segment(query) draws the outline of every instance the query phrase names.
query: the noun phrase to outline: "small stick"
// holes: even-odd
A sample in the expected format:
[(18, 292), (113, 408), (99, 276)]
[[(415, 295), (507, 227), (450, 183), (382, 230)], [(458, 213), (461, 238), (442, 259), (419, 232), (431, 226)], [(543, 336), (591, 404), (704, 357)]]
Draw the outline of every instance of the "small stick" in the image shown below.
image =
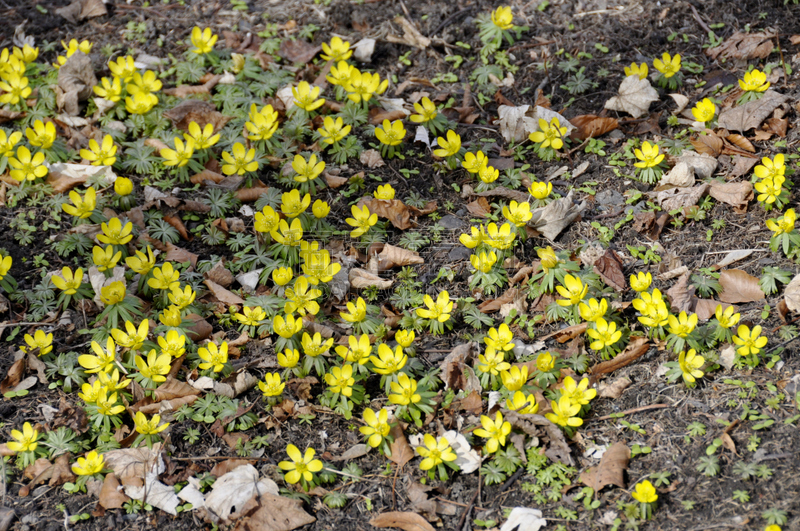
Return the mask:
[(698, 12), (694, 6), (690, 4), (689, 4), (694, 16), (698, 23), (701, 27), (703, 29), (708, 33), (713, 33), (713, 32), (709, 26), (701, 19)]
[(467, 516), (471, 511), (474, 505), (476, 499), (479, 492), (479, 488), (477, 488), (470, 501), (466, 509), (463, 511), (458, 524), (456, 527), (456, 530), (460, 530), (463, 529)]
[(586, 421), (598, 421), (607, 420), (635, 413), (640, 412), (657, 409), (661, 409), (671, 407), (669, 404), (652, 404), (654, 405), (644, 406), (640, 407), (631, 409), (618, 413), (590, 419), (586, 419)]
[[(433, 498), (436, 499), (444, 503), (446, 503), (462, 507), (469, 507), (467, 506), (469, 505), (458, 502), (446, 499), (437, 496)], [(479, 506), (475, 505), (474, 508), (480, 511), (482, 511), (487, 510), (487, 509), (481, 506)]]

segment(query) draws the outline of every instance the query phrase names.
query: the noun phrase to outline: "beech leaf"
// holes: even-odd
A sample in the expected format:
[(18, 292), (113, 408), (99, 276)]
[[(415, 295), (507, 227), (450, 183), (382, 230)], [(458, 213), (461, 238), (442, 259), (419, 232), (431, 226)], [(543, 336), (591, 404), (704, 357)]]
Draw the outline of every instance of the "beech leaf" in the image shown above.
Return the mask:
[(637, 118), (647, 113), (651, 103), (659, 99), (657, 91), (651, 85), (647, 79), (640, 79), (638, 75), (630, 75), (623, 80), (620, 86), (618, 95), (611, 98), (605, 103), (605, 109), (614, 110), (630, 114), (633, 118)]

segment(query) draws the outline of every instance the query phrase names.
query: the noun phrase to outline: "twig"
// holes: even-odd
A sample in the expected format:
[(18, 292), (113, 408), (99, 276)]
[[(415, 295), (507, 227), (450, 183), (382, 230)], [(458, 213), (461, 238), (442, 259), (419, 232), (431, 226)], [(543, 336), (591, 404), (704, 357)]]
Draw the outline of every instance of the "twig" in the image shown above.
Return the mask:
[[(436, 499), (442, 502), (461, 507), (468, 507), (468, 505), (436, 496), (433, 498)], [(474, 505), (476, 506), (473, 507), (479, 511), (481, 511), (488, 510), (488, 509), (481, 506)]]
[(671, 407), (669, 404), (652, 404), (654, 405), (644, 406), (627, 410), (617, 413), (611, 415), (607, 415), (595, 418), (586, 419), (586, 421), (599, 421), (613, 419), (623, 416), (635, 413), (651, 410), (657, 409), (661, 409)]
[(694, 16), (698, 23), (701, 27), (703, 29), (708, 33), (713, 33), (713, 32), (709, 26), (701, 19), (699, 14), (694, 5), (690, 4), (689, 4)]
[(787, 85), (787, 73), (781, 46), (780, 43), (780, 37), (776, 35), (776, 41), (780, 57), (782, 69), (784, 74), (783, 79), (783, 85), (785, 89)]
[(522, 475), (525, 471), (525, 467), (519, 467), (512, 476), (506, 480), (499, 490), (499, 492), (506, 492)]
[(471, 511), (474, 505), (476, 499), (479, 492), (479, 489), (476, 488), (475, 492), (472, 497), (466, 509), (463, 511), (458, 524), (455, 529), (460, 531), (463, 527), (465, 522), (468, 515)]

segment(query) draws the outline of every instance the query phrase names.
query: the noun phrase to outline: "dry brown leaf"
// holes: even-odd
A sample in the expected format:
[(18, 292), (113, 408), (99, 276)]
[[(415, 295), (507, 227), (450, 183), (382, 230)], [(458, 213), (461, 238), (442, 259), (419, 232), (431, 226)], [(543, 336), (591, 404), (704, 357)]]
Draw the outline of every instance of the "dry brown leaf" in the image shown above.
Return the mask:
[(589, 138), (596, 138), (618, 128), (619, 124), (616, 118), (604, 117), (593, 115), (579, 115), (569, 121), (576, 127), (571, 136), (581, 141)]
[(416, 252), (388, 244), (385, 244), (379, 255), (377, 255), (379, 267), (379, 270), (387, 270), (396, 267), (423, 264), (425, 263), (424, 259)]
[(4, 108), (0, 110), (0, 124), (10, 121), (13, 121), (25, 117), (27, 113), (23, 112), (9, 110), (9, 109)]
[(487, 199), (484, 197), (479, 197), (479, 198), (467, 204), (466, 205), (467, 210), (474, 216), (482, 218), (486, 218), (490, 213), (490, 208)]
[(787, 101), (788, 97), (772, 90), (767, 90), (759, 100), (752, 101), (740, 106), (734, 107), (721, 112), (718, 119), (718, 126), (730, 130), (735, 131), (744, 132), (750, 129), (756, 129), (760, 127), (762, 122), (780, 105)]
[(116, 177), (110, 166), (93, 166), (77, 164), (63, 163), (52, 164), (46, 179), (46, 183), (52, 187), (54, 193), (61, 194), (68, 192), (77, 186), (85, 183), (89, 178), (96, 179), (101, 179), (111, 184)]
[(512, 426), (519, 428), (528, 434), (535, 437), (541, 435), (536, 426), (543, 427), (549, 439), (550, 447), (545, 451), (545, 455), (554, 461), (558, 461), (566, 464), (572, 466), (574, 461), (571, 455), (570, 449), (566, 441), (564, 434), (559, 427), (541, 415), (533, 414), (520, 414), (515, 411), (504, 410), (502, 412), (506, 421), (510, 422)]
[(650, 192), (646, 194), (654, 199), (657, 203), (665, 211), (669, 211), (694, 206), (705, 193), (709, 186), (706, 182), (692, 188), (673, 188), (665, 190)]
[(651, 103), (659, 99), (658, 93), (651, 85), (647, 79), (640, 79), (638, 75), (632, 75), (626, 77), (622, 82), (619, 88), (618, 95), (611, 98), (604, 104), (606, 109), (629, 113), (634, 118), (638, 118), (647, 113)]
[(227, 288), (234, 282), (234, 277), (230, 271), (225, 266), (225, 265), (221, 259), (219, 259), (210, 270), (204, 273), (204, 277), (215, 282), (225, 288)]
[(336, 189), (342, 186), (348, 182), (348, 179), (346, 178), (333, 175), (327, 172), (323, 172), (323, 175), (326, 181), (327, 186), (332, 189)]
[(628, 465), (630, 457), (630, 450), (624, 442), (616, 442), (605, 451), (598, 467), (589, 469), (581, 475), (581, 482), (598, 492), (604, 487), (608, 485), (614, 485), (625, 489), (624, 474)]
[(374, 286), (380, 289), (387, 289), (392, 286), (393, 282), (394, 281), (386, 279), (360, 268), (353, 268), (349, 270), (348, 276), (351, 287), (357, 289), (364, 289)]
[(784, 299), (788, 309), (793, 312), (800, 312), (800, 274), (797, 274), (786, 287), (784, 293)]
[(480, 350), (477, 343), (475, 341), (456, 346), (444, 359), (441, 363), (441, 378), (445, 385), (445, 389), (452, 389), (457, 392), (466, 388), (468, 375), (465, 370), (477, 356)]
[(183, 222), (179, 216), (169, 215), (164, 215), (163, 220), (170, 224), (174, 228), (178, 231), (182, 239), (187, 241), (191, 241), (192, 237), (190, 237), (186, 228)]
[(578, 204), (574, 204), (574, 189), (570, 189), (566, 197), (555, 200), (543, 207), (537, 208), (532, 211), (533, 217), (528, 221), (527, 226), (538, 231), (548, 239), (552, 241), (567, 227), (578, 218), (586, 207), (585, 200)]
[(504, 304), (512, 303), (516, 298), (519, 291), (517, 288), (511, 288), (502, 294), (499, 298), (487, 300), (481, 303), (478, 307), (481, 312), (487, 314), (498, 311)]
[(648, 212), (635, 213), (633, 229), (641, 233), (652, 241), (657, 241), (659, 237), (670, 217), (667, 212), (662, 212), (657, 216), (652, 212)]
[(393, 511), (391, 512), (383, 513), (372, 518), (368, 523), (374, 527), (381, 528), (387, 528), (391, 527), (400, 529), (404, 531), (435, 531), (435, 529), (430, 523), (417, 513)]
[(4, 394), (8, 392), (20, 383), (26, 367), (25, 358), (21, 358), (13, 363), (7, 372), (6, 376), (0, 384), (0, 394)]
[(758, 160), (754, 158), (746, 157), (740, 155), (736, 155), (733, 157), (734, 165), (733, 169), (727, 178), (732, 179), (748, 174), (753, 167), (758, 163)]
[(163, 93), (170, 96), (174, 96), (183, 99), (191, 95), (202, 94), (210, 94), (211, 90), (217, 85), (222, 78), (222, 75), (215, 75), (201, 85), (181, 85), (175, 88), (164, 89)]
[(776, 35), (768, 31), (764, 33), (746, 33), (737, 31), (721, 44), (712, 48), (708, 48), (704, 53), (713, 59), (723, 58), (726, 59), (730, 58), (746, 60), (756, 58), (764, 59), (769, 56), (774, 47), (772, 40)]
[(744, 136), (737, 134), (730, 134), (724, 139), (726, 140), (738, 148), (751, 153), (755, 153), (756, 150), (752, 143), (746, 138)]
[(155, 398), (156, 401), (169, 400), (194, 395), (198, 395), (199, 391), (188, 384), (170, 377), (168, 377), (165, 382), (160, 385), (154, 392)]
[(558, 330), (538, 339), (542, 341), (545, 341), (551, 338), (555, 338), (560, 343), (565, 343), (584, 333), (588, 327), (588, 323), (581, 323), (576, 325), (572, 325), (566, 328)]
[(399, 119), (402, 120), (407, 116), (407, 112), (401, 109), (388, 110), (388, 111), (378, 107), (375, 107), (369, 110), (369, 120), (372, 125), (382, 125), (383, 121), (386, 120), (393, 122)]
[(166, 248), (165, 259), (170, 262), (181, 263), (190, 262), (194, 268), (195, 267), (199, 258), (199, 256), (183, 248), (175, 246), (175, 245), (167, 241)]
[(689, 289), (689, 282), (690, 276), (687, 268), (687, 272), (683, 274), (675, 284), (666, 291), (666, 294), (670, 302), (672, 308), (679, 312), (691, 312), (693, 304), (693, 298), (694, 288)]
[(775, 134), (782, 138), (786, 136), (789, 123), (788, 119), (784, 118), (773, 117), (768, 119), (765, 123), (766, 129), (769, 133)]
[(626, 388), (630, 386), (632, 382), (628, 377), (621, 377), (610, 384), (601, 383), (598, 389), (598, 395), (602, 398), (618, 399), (622, 394)]
[(303, 500), (288, 498), (269, 493), (265, 493), (253, 498), (240, 512), (243, 516), (237, 523), (233, 531), (288, 531), (311, 524), (316, 521), (315, 517), (310, 515), (303, 510)]
[(400, 423), (395, 423), (391, 429), (390, 434), (393, 438), (393, 441), (390, 446), (390, 454), (386, 457), (401, 468), (414, 457), (414, 452), (406, 438)]
[(371, 197), (364, 197), (358, 202), (357, 206), (362, 209), (365, 204), (370, 212), (376, 214), (381, 218), (387, 219), (391, 222), (393, 226), (401, 230), (405, 230), (411, 228), (414, 224), (411, 220), (411, 213), (406, 205), (401, 201), (396, 199), (390, 200), (382, 200)]
[(213, 104), (209, 102), (196, 99), (190, 99), (181, 102), (170, 110), (164, 112), (164, 116), (170, 119), (175, 127), (185, 132), (188, 132), (189, 123), (195, 122), (203, 129), (208, 123), (213, 126), (215, 132), (219, 132), (227, 123), (231, 118), (218, 112)]
[(530, 196), (526, 193), (518, 190), (513, 190), (500, 186), (488, 191), (476, 194), (481, 197), (501, 197), (518, 201), (519, 202), (527, 202)]
[[(718, 306), (722, 306), (723, 311), (732, 305), (727, 303), (709, 299), (700, 299), (695, 297), (693, 300), (693, 311), (698, 317), (699, 321), (706, 321), (715, 315), (716, 309)], [(739, 310), (734, 306), (734, 312)]]
[(219, 301), (229, 305), (243, 305), (245, 301), (240, 297), (213, 281), (206, 279), (204, 282), (211, 292), (212, 295)]
[(279, 56), (293, 63), (309, 63), (314, 57), (321, 50), (321, 46), (315, 46), (302, 39), (287, 39), (281, 41), (280, 49), (277, 51)]
[(701, 135), (696, 139), (691, 139), (690, 142), (697, 152), (701, 154), (706, 154), (715, 157), (719, 156), (723, 148), (723, 139), (714, 134), (708, 134), (706, 135)]
[(737, 455), (735, 444), (734, 442), (728, 433), (724, 432), (720, 437), (724, 446), (734, 454)]
[(590, 368), (589, 372), (592, 376), (595, 379), (602, 375), (610, 373), (626, 366), (645, 354), (650, 349), (650, 344), (648, 339), (644, 337), (634, 337), (625, 349), (625, 350), (612, 359), (597, 364)]
[(99, 504), (106, 509), (120, 509), (130, 498), (124, 494), (119, 481), (114, 473), (108, 473), (105, 477), (100, 493), (99, 500)]
[(723, 288), (718, 296), (721, 301), (731, 303), (740, 303), (751, 302), (765, 299), (765, 295), (759, 284), (759, 279), (749, 274), (742, 270), (734, 269), (730, 269), (721, 271), (719, 281)]
[(400, 25), (404, 32), (403, 38), (390, 34), (386, 36), (386, 40), (393, 43), (403, 44), (421, 49), (425, 49), (430, 45), (431, 41), (429, 38), (421, 34), (417, 28), (403, 16), (396, 16), (394, 19), (394, 23)]
[(245, 203), (251, 203), (256, 201), (270, 189), (258, 180), (252, 187), (244, 187), (236, 190), (235, 195), (238, 200)]
[(194, 175), (190, 178), (191, 184), (205, 184), (209, 182), (217, 184), (224, 180), (225, 176), (223, 175), (206, 169), (201, 172)]
[(594, 264), (594, 271), (601, 276), (605, 283), (619, 291), (625, 291), (628, 287), (626, 279), (623, 272), (624, 266), (620, 257), (614, 250), (608, 249)]
[(710, 196), (719, 201), (730, 205), (740, 211), (746, 209), (748, 202), (754, 198), (753, 186), (749, 181), (745, 181), (721, 183), (717, 181), (712, 181), (708, 190)]
[(359, 158), (360, 162), (369, 168), (373, 169), (386, 165), (382, 158), (379, 152), (373, 149), (367, 149), (362, 152)]

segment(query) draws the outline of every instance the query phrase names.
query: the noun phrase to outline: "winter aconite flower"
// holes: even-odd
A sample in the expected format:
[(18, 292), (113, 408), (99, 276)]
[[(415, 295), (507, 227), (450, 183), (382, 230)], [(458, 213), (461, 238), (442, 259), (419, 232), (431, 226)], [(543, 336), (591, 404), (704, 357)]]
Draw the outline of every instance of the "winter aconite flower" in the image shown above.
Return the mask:
[(344, 88), (348, 93), (348, 99), (355, 103), (369, 102), (373, 95), (382, 94), (388, 87), (388, 80), (381, 81), (378, 73), (372, 74), (365, 72), (361, 72), (357, 69), (353, 67), (349, 80), (344, 84)]
[(759, 194), (757, 200), (768, 205), (775, 203), (780, 196), (783, 190), (782, 186), (786, 179), (781, 175), (777, 175), (771, 178), (765, 178), (754, 184), (754, 188)]
[(589, 322), (593, 323), (597, 321), (605, 315), (608, 309), (608, 305), (607, 300), (603, 297), (599, 302), (593, 298), (586, 302), (579, 302), (579, 310), (581, 318)]
[(498, 228), (495, 223), (489, 223), (486, 229), (486, 236), (483, 240), (491, 247), (500, 250), (504, 250), (510, 248), (512, 245), (516, 236), (516, 232), (512, 230), (510, 223), (504, 223)]
[(182, 167), (186, 165), (193, 156), (195, 144), (193, 138), (188, 138), (185, 142), (179, 138), (175, 137), (174, 141), (175, 149), (165, 148), (159, 152), (164, 160), (163, 165), (168, 166)]
[(333, 65), (330, 70), (330, 74), (326, 76), (326, 80), (334, 86), (345, 86), (349, 81), (352, 73), (356, 68), (345, 61), (338, 61), (338, 64)]
[(173, 358), (180, 358), (185, 352), (186, 336), (175, 330), (168, 330), (165, 336), (159, 336), (157, 339), (158, 344), (162, 352), (168, 354)]
[(662, 54), (661, 59), (654, 59), (653, 64), (657, 71), (661, 73), (666, 78), (670, 78), (676, 75), (681, 70), (681, 58), (680, 54), (676, 54), (673, 56), (666, 52)]
[(545, 415), (548, 420), (563, 427), (578, 427), (583, 424), (583, 420), (577, 416), (581, 408), (579, 404), (572, 403), (568, 397), (563, 396), (557, 401), (551, 401), (552, 412)]
[(409, 116), (410, 121), (414, 123), (426, 123), (436, 118), (438, 113), (436, 105), (427, 97), (423, 97), (421, 101), (414, 104), (414, 108), (417, 113)]
[(708, 98), (704, 98), (703, 100), (699, 101), (691, 111), (696, 121), (705, 123), (711, 121), (714, 117), (716, 113), (716, 107), (712, 101)]
[(368, 207), (365, 204), (360, 210), (356, 205), (352, 205), (351, 210), (352, 218), (346, 218), (346, 223), (354, 228), (349, 235), (353, 238), (357, 238), (368, 232), (370, 228), (376, 224), (378, 220), (377, 214), (371, 214)]
[[(115, 145), (111, 136), (107, 134), (104, 137), (101, 145), (94, 139), (89, 139), (89, 149), (84, 149), (80, 150), (80, 156), (88, 161), (95, 166), (112, 166), (116, 161), (117, 146)], [(130, 180), (118, 176), (117, 181), (124, 180), (130, 182)], [(115, 192), (116, 190), (116, 181), (115, 183)], [(128, 195), (126, 194), (120, 194), (116, 192), (120, 195)]]
[(638, 293), (646, 291), (650, 286), (652, 282), (652, 277), (651, 273), (638, 272), (634, 275), (630, 275), (630, 284), (632, 289)]
[(336, 352), (345, 362), (364, 365), (369, 361), (372, 350), (369, 335), (363, 334), (359, 338), (351, 334), (348, 338), (348, 346), (340, 345), (335, 348)]
[(694, 349), (680, 353), (678, 361), (682, 376), (687, 385), (692, 386), (695, 382), (697, 378), (703, 377), (704, 373), (703, 371), (699, 370), (705, 362), (705, 360), (702, 356), (698, 355)]
[(715, 315), (719, 325), (720, 326), (727, 329), (736, 325), (740, 319), (740, 314), (735, 312), (735, 306), (729, 306), (723, 310), (723, 306), (721, 304), (716, 306)]
[(55, 275), (51, 276), (51, 280), (56, 287), (67, 295), (74, 295), (81, 286), (84, 272), (82, 268), (77, 268), (74, 273), (69, 267), (64, 266), (61, 271), (61, 276)]
[(133, 256), (126, 258), (126, 265), (141, 276), (145, 276), (152, 270), (155, 265), (155, 257), (151, 248), (148, 246), (146, 249), (146, 253), (138, 249)]
[(38, 447), (38, 442), (39, 432), (33, 428), (29, 422), (24, 422), (22, 431), (16, 430), (11, 430), (11, 437), (13, 440), (6, 443), (6, 447), (13, 452), (18, 453), (33, 451)]
[(330, 213), (331, 207), (327, 202), (317, 199), (312, 206), (312, 213), (316, 219), (322, 219), (326, 217)]
[(483, 183), (487, 184), (491, 183), (495, 181), (499, 178), (499, 170), (486, 164), (479, 169), (478, 174), (479, 178)]
[(383, 375), (390, 375), (398, 372), (406, 365), (408, 358), (404, 353), (402, 346), (397, 346), (393, 351), (388, 345), (381, 343), (378, 348), (378, 357), (372, 355), (370, 359), (374, 365), (373, 372)]
[(499, 30), (508, 30), (513, 28), (513, 15), (510, 6), (500, 6), (491, 13), (491, 21)]
[(281, 377), (279, 373), (266, 373), (264, 377), (264, 381), (258, 381), (258, 387), (262, 392), (264, 397), (268, 398), (280, 396), (283, 392), (286, 384), (281, 381)]
[(548, 182), (541, 182), (535, 181), (529, 186), (528, 191), (535, 199), (542, 200), (546, 199), (550, 195), (552, 191), (552, 183)]
[(112, 245), (125, 245), (133, 238), (132, 233), (132, 224), (129, 220), (124, 226), (118, 218), (115, 217), (110, 219), (108, 223), (101, 223), (101, 229), (102, 233), (97, 236), (98, 241), (105, 244)]
[(655, 488), (648, 479), (637, 484), (633, 493), (632, 496), (635, 500), (641, 503), (647, 503), (647, 504), (655, 502), (658, 498)]
[(36, 147), (40, 147), (44, 149), (48, 149), (53, 145), (57, 135), (55, 125), (50, 121), (44, 123), (40, 120), (35, 120), (32, 128), (30, 127), (26, 128), (25, 133), (28, 140), (31, 145)]
[(516, 391), (511, 398), (506, 400), (506, 408), (510, 410), (515, 411), (521, 414), (534, 414), (538, 412), (539, 406), (533, 394), (526, 395), (521, 391)]
[(88, 452), (85, 457), (78, 457), (76, 463), (71, 466), (71, 469), (74, 474), (80, 476), (91, 476), (100, 473), (104, 468), (105, 464), (103, 454), (98, 454), (97, 450), (93, 450)]
[(366, 425), (359, 428), (360, 432), (367, 437), (367, 444), (374, 448), (380, 446), (385, 437), (389, 435), (391, 428), (388, 422), (388, 412), (384, 407), (377, 413), (369, 408), (365, 408), (362, 415)]
[(567, 397), (572, 404), (576, 404), (581, 406), (588, 405), (590, 401), (597, 396), (597, 390), (589, 388), (589, 378), (584, 378), (577, 384), (572, 377), (568, 376), (562, 381), (561, 397)]
[(484, 153), (479, 150), (474, 154), (470, 152), (466, 153), (464, 160), (462, 163), (462, 167), (470, 173), (476, 174), (480, 172), (482, 168), (486, 166), (488, 160)]
[(435, 302), (430, 295), (425, 294), (423, 301), (426, 307), (425, 309), (419, 307), (416, 311), (417, 315), (422, 318), (436, 320), (441, 323), (448, 321), (453, 308), (454, 303), (450, 300), (448, 291), (441, 291), (438, 295)]
[(277, 354), (277, 359), (279, 366), (286, 369), (290, 369), (295, 368), (298, 364), (300, 359), (300, 355), (298, 349), (285, 349), (285, 351)]
[(607, 322), (605, 319), (601, 318), (595, 322), (596, 329), (588, 329), (586, 332), (588, 336), (594, 340), (590, 345), (591, 349), (599, 351), (612, 346), (622, 337), (622, 332), (616, 329), (617, 327), (615, 322)]
[(762, 163), (754, 167), (754, 175), (760, 179), (773, 179), (779, 176), (784, 178), (786, 169), (785, 162), (785, 157), (783, 153), (778, 153), (771, 159), (767, 157), (762, 158)]
[(751, 330), (747, 325), (740, 325), (737, 330), (737, 336), (733, 336), (733, 342), (738, 345), (737, 352), (740, 356), (746, 356), (757, 355), (766, 345), (768, 341), (767, 337), (761, 335), (762, 327), (757, 325)]
[(413, 343), (415, 339), (415, 332), (412, 330), (398, 330), (395, 335), (395, 340), (398, 344), (404, 348), (410, 347)]
[(127, 83), (132, 79), (137, 70), (133, 56), (128, 55), (123, 57), (122, 56), (118, 57), (116, 61), (109, 61), (108, 66), (112, 74), (116, 77)]
[(487, 348), (485, 354), (480, 354), (478, 358), (479, 362), (476, 367), (479, 372), (496, 376), (500, 374), (501, 372), (509, 370), (511, 366), (509, 363), (504, 361), (504, 351), (497, 351), (491, 348)]
[(755, 69), (744, 74), (743, 79), (738, 81), (740, 88), (746, 92), (764, 92), (769, 88), (770, 84), (767, 80), (764, 72)]
[(666, 156), (659, 153), (659, 146), (655, 144), (651, 144), (646, 140), (642, 145), (641, 149), (635, 149), (634, 153), (639, 162), (634, 163), (635, 167), (644, 169), (654, 167), (660, 164)]
[(446, 134), (446, 138), (438, 136), (437, 141), (439, 148), (433, 151), (434, 155), (442, 158), (454, 156), (461, 150), (461, 139), (459, 135), (452, 130), (448, 130)]
[(271, 105), (267, 104), (259, 112), (255, 104), (251, 104), (247, 122), (245, 122), (245, 127), (249, 133), (246, 137), (250, 140), (259, 141), (267, 140), (271, 138), (277, 129), (278, 125), (278, 114)]
[(630, 67), (624, 67), (624, 73), (626, 77), (633, 75), (639, 76), (639, 79), (645, 79), (649, 73), (649, 69), (647, 63), (641, 63), (639, 66), (635, 63), (631, 63)]
[(350, 133), (351, 129), (350, 125), (345, 126), (341, 117), (334, 118), (329, 116), (326, 116), (323, 122), (323, 127), (317, 130), (321, 136), (321, 140), (323, 144), (333, 144), (340, 141)]
[(341, 61), (345, 61), (351, 57), (353, 52), (350, 48), (350, 43), (337, 36), (333, 36), (330, 43), (322, 43), (322, 54), (319, 56), (326, 61), (332, 61), (333, 63), (337, 63)]
[(302, 318), (296, 318), (292, 315), (289, 314), (284, 317), (280, 315), (276, 315), (273, 319), (273, 329), (275, 333), (284, 338), (289, 339), (301, 330), (303, 325)]
[(324, 378), (329, 387), (329, 390), (333, 393), (342, 395), (346, 397), (351, 397), (353, 392), (353, 387), (355, 380), (352, 376), (353, 372), (353, 368), (351, 364), (346, 364), (342, 367), (332, 367), (329, 373), (325, 374)]
[(404, 373), (400, 373), (397, 378), (397, 382), (391, 382), (390, 386), (392, 393), (388, 394), (388, 398), (390, 403), (403, 406), (420, 402), (422, 396), (417, 393), (417, 382)]
[(510, 433), (512, 428), (509, 422), (504, 422), (502, 413), (498, 411), (494, 420), (487, 416), (481, 416), (480, 420), (482, 427), (474, 431), (474, 435), (487, 439), (484, 448), (488, 454), (496, 452), (500, 447), (505, 445), (506, 438)]
[(30, 150), (24, 146), (18, 146), (15, 157), (10, 157), (7, 162), (11, 168), (10, 176), (18, 182), (31, 181), (48, 175), (48, 168), (44, 165), (45, 159), (44, 153), (38, 152), (32, 156)]
[(484, 273), (489, 273), (497, 261), (497, 255), (492, 251), (488, 252), (490, 253), (482, 252), (479, 254), (474, 254), (470, 256), (470, 262), (475, 269)]
[(450, 444), (446, 438), (442, 437), (437, 439), (429, 434), (425, 434), (423, 441), (425, 445), (420, 445), (416, 449), (420, 456), (424, 458), (420, 464), (420, 469), (424, 471), (430, 470), (446, 461), (447, 462), (455, 461), (457, 457)]
[(380, 127), (375, 129), (375, 137), (383, 144), (389, 146), (396, 146), (402, 143), (406, 133), (402, 120), (396, 120), (392, 123), (387, 119), (385, 119)]
[(0, 156), (4, 156), (7, 157), (13, 153), (15, 147), (22, 137), (22, 133), (19, 131), (15, 131), (8, 135), (4, 129), (0, 129)]
[(588, 285), (584, 284), (580, 278), (568, 274), (564, 276), (563, 286), (557, 286), (556, 289), (559, 294), (566, 299), (557, 300), (558, 305), (566, 307), (578, 304), (585, 296), (588, 291)]
[(224, 341), (218, 348), (214, 342), (208, 342), (205, 346), (198, 349), (198, 356), (204, 361), (198, 365), (200, 369), (204, 370), (211, 369), (215, 372), (221, 372), (228, 361), (228, 343)]
[(276, 285), (283, 286), (287, 284), (291, 281), (293, 277), (293, 273), (291, 269), (287, 267), (280, 267), (273, 270), (272, 274), (272, 278)]
[[(39, 348), (38, 356), (43, 356), (52, 351), (53, 333), (46, 333), (41, 330), (37, 330), (32, 337), (29, 333), (24, 335), (24, 340), (31, 351)], [(28, 350), (23, 347), (20, 348), (25, 352)]]
[(292, 87), (292, 93), (294, 97), (294, 102), (296, 106), (308, 112), (312, 112), (320, 107), (325, 103), (325, 99), (317, 99), (321, 91), (320, 87), (316, 86), (312, 89), (310, 84), (306, 81), (301, 81), (296, 88)]
[(192, 30), (190, 39), (192, 44), (195, 48), (190, 51), (200, 55), (207, 54), (212, 51), (214, 46), (218, 39), (218, 36), (213, 34), (211, 28), (206, 28), (203, 30), (196, 26)]
[(513, 349), (515, 345), (513, 342), (513, 334), (507, 323), (502, 323), (496, 328), (493, 327), (489, 329), (486, 336), (484, 337), (484, 341), (488, 348), (491, 348), (500, 351), (508, 351)]
[(393, 187), (389, 184), (379, 185), (377, 189), (372, 195), (377, 199), (391, 201), (395, 196), (395, 191)]
[(171, 262), (166, 262), (159, 268), (154, 268), (152, 278), (148, 279), (148, 284), (150, 288), (170, 291), (179, 286), (179, 278), (180, 272), (174, 269)]
[(301, 479), (306, 482), (312, 481), (314, 473), (321, 471), (323, 468), (323, 464), (320, 460), (314, 459), (315, 451), (313, 448), (308, 448), (303, 455), (295, 445), (289, 444), (286, 449), (287, 454), (292, 461), (282, 461), (277, 465), (286, 472), (284, 479), (290, 484), (298, 483)]
[(222, 170), (224, 174), (229, 175), (237, 174), (242, 176), (246, 173), (257, 171), (259, 167), (259, 162), (255, 159), (256, 155), (254, 147), (247, 150), (243, 144), (236, 142), (232, 147), (231, 153), (224, 151), (221, 156), (226, 164), (222, 164)]
[(91, 342), (91, 348), (95, 355), (91, 355), (87, 354), (78, 356), (78, 363), (85, 369), (87, 373), (108, 372), (115, 366), (116, 356), (116, 347), (113, 338), (109, 336), (106, 341), (106, 348), (104, 351), (101, 345), (94, 341)]
[(503, 216), (517, 227), (521, 227), (527, 223), (531, 219), (533, 214), (530, 209), (530, 204), (527, 202), (519, 203), (516, 201), (512, 200), (509, 205), (503, 207), (502, 212)]
[(125, 322), (125, 331), (115, 328), (110, 331), (111, 335), (119, 346), (133, 350), (139, 350), (147, 338), (149, 331), (149, 321), (145, 318), (137, 328), (134, 324), (129, 321)]
[(513, 392), (521, 389), (526, 383), (528, 379), (529, 373), (528, 367), (524, 365), (521, 367), (515, 365), (510, 367), (509, 369), (501, 372), (500, 374), (503, 385), (506, 389)]
[(134, 417), (135, 431), (142, 435), (155, 435), (165, 430), (169, 425), (169, 423), (161, 424), (161, 416), (157, 414), (153, 415), (149, 421), (143, 412), (137, 411)]
[(310, 205), (311, 201), (311, 197), (308, 193), (301, 197), (299, 190), (293, 189), (288, 192), (283, 193), (281, 197), (281, 211), (287, 218), (291, 219), (296, 217), (303, 213)]
[[(135, 363), (139, 372), (143, 377), (156, 383), (160, 383), (164, 382), (171, 368), (170, 364), (172, 360), (170, 355), (164, 353), (158, 354), (155, 349), (151, 349), (146, 358), (139, 356), (135, 356)], [(200, 348), (199, 353), (206, 349)], [(205, 359), (200, 353), (200, 358)]]
[(92, 250), (92, 257), (93, 263), (98, 269), (101, 272), (112, 269), (116, 266), (122, 255), (121, 251), (114, 252), (114, 246), (108, 245), (104, 248), (95, 245)]
[(188, 134), (183, 135), (187, 141), (191, 138), (194, 142), (196, 149), (201, 150), (209, 148), (215, 145), (218, 141), (220, 137), (220, 134), (214, 134), (214, 124), (208, 123), (201, 129), (199, 125), (193, 121), (189, 123), (188, 130)]
[(100, 83), (99, 83), (93, 87), (93, 92), (99, 97), (114, 103), (120, 101), (122, 94), (122, 84), (120, 78), (115, 76), (110, 80), (105, 77), (101, 78)]
[(0, 97), (0, 104), (10, 104), (15, 105), (30, 96), (32, 92), (28, 78), (20, 75), (7, 76), (4, 81), (0, 81), (0, 88), (4, 93)]
[(788, 209), (784, 214), (784, 215), (776, 219), (768, 219), (765, 223), (767, 228), (773, 232), (773, 237), (775, 237), (790, 233), (795, 230), (796, 216), (795, 209)]
[(326, 166), (325, 162), (320, 159), (318, 163), (317, 155), (312, 154), (307, 161), (299, 154), (294, 157), (292, 164), (292, 168), (297, 174), (294, 178), (295, 182), (303, 183), (312, 181), (318, 177), (324, 170)]
[(567, 127), (562, 127), (558, 118), (554, 117), (549, 123), (545, 120), (540, 118), (538, 122), (539, 130), (530, 133), (529, 138), (533, 143), (539, 143), (541, 148), (551, 148), (557, 150), (561, 149), (564, 145), (563, 138), (567, 132)]

